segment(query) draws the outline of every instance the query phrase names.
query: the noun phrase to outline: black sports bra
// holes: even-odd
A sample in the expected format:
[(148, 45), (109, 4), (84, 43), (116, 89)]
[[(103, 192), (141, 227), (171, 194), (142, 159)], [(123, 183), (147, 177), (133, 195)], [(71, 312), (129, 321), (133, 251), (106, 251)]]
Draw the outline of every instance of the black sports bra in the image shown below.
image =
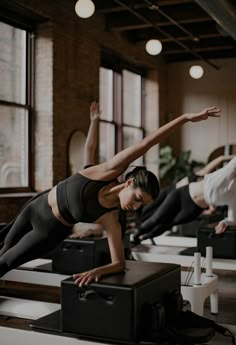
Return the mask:
[(93, 222), (101, 216), (106, 213), (117, 208), (106, 208), (101, 205), (98, 200), (98, 193), (101, 188), (110, 183), (114, 181), (104, 181), (92, 180), (84, 176), (79, 173), (77, 173), (58, 183), (57, 188), (57, 202), (59, 211), (62, 216), (68, 223), (73, 224), (80, 222), (85, 222), (89, 223)]

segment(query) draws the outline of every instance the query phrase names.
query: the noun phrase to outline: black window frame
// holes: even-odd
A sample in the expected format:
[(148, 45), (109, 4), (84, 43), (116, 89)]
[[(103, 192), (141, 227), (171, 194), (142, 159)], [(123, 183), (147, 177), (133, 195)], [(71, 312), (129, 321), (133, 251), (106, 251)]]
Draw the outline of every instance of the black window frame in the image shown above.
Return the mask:
[(0, 100), (0, 105), (8, 107), (13, 107), (26, 110), (28, 115), (28, 121), (27, 125), (28, 129), (28, 149), (27, 147), (28, 155), (28, 185), (23, 187), (18, 186), (12, 187), (0, 187), (0, 194), (7, 193), (12, 193), (29, 192), (33, 191), (34, 181), (34, 163), (34, 149), (33, 120), (34, 98), (34, 70), (35, 66), (34, 61), (35, 56), (34, 51), (34, 37), (35, 37), (33, 28), (27, 25), (25, 26), (16, 22), (16, 20), (11, 21), (8, 17), (5, 21), (4, 18), (0, 18), (0, 21), (15, 28), (20, 29), (26, 31), (26, 62), (25, 71), (26, 75), (25, 94), (25, 104), (2, 100)]
[[(27, 33), (27, 41), (26, 48), (27, 46), (26, 65), (26, 101), (25, 108), (28, 112), (28, 186), (24, 187), (16, 187), (0, 188), (0, 194), (7, 193), (11, 193), (30, 192), (34, 191), (34, 187), (35, 183), (34, 178), (34, 171), (35, 167), (34, 162), (35, 156), (34, 127), (35, 83), (35, 38), (38, 25), (42, 23), (47, 22), (49, 18), (22, 5), (8, 0), (0, 0), (0, 21), (1, 21), (7, 24), (26, 31)], [(8, 106), (14, 106), (14, 103), (8, 102)], [(0, 103), (1, 104), (6, 105), (4, 101)]]
[[(143, 67), (137, 66), (131, 62), (122, 59), (116, 55), (112, 53), (106, 51), (102, 55), (100, 67), (112, 70), (113, 72), (113, 117), (112, 121), (101, 119), (100, 118), (100, 122), (109, 123), (113, 124), (115, 127), (115, 146), (114, 150), (116, 154), (124, 148), (123, 135), (123, 127), (136, 128), (142, 131), (144, 138), (145, 134), (144, 123), (145, 123), (144, 102), (144, 79), (146, 75), (146, 69)], [(125, 70), (132, 72), (141, 76), (141, 126), (134, 126), (127, 124), (123, 123), (123, 100), (122, 96), (123, 92), (123, 82), (122, 71)], [(142, 165), (145, 165), (145, 155), (143, 158)], [(116, 105), (119, 103), (119, 106)]]

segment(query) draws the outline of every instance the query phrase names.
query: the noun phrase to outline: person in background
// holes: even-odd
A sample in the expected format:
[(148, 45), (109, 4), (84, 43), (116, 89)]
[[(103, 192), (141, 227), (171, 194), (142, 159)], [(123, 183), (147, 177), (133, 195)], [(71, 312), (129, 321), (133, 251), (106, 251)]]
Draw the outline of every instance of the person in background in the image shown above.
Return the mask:
[(166, 229), (176, 225), (183, 224), (195, 220), (203, 211), (205, 209), (212, 205), (215, 207), (220, 206), (228, 206), (228, 213), (227, 217), (219, 222), (215, 227), (215, 232), (218, 234), (222, 233), (226, 230), (228, 226), (236, 224), (236, 157), (234, 156), (229, 163), (214, 172), (206, 174), (201, 181), (193, 182), (185, 186), (172, 190), (167, 196), (164, 202), (153, 212), (151, 217), (147, 217), (141, 224), (135, 238), (136, 243), (145, 239), (152, 238), (161, 235)]
[[(141, 216), (140, 222), (143, 222), (154, 215), (160, 205), (164, 203), (166, 198), (171, 191), (175, 189), (180, 188), (187, 185), (192, 182), (201, 181), (205, 175), (210, 173), (220, 167), (226, 162), (230, 161), (234, 156), (232, 155), (221, 155), (210, 162), (202, 168), (195, 173), (192, 173), (190, 177), (188, 176), (183, 177), (182, 179), (171, 185), (161, 189), (159, 194), (155, 201), (149, 205), (143, 208)], [(215, 212), (215, 207), (211, 204), (207, 210), (202, 211), (206, 214), (211, 214)]]

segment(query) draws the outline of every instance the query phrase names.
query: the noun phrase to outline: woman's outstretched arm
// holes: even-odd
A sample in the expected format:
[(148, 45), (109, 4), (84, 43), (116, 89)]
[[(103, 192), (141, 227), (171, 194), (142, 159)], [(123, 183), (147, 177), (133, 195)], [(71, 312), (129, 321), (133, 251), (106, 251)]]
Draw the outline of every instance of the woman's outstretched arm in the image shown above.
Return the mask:
[(97, 101), (93, 101), (90, 106), (90, 124), (86, 139), (84, 150), (84, 166), (91, 165), (95, 165), (95, 154), (98, 140), (98, 136), (99, 120), (100, 116), (99, 105)]
[(128, 166), (131, 163), (143, 155), (153, 146), (157, 144), (172, 133), (173, 131), (181, 126), (187, 122), (197, 122), (208, 119), (208, 117), (219, 117), (220, 110), (215, 107), (211, 107), (205, 109), (198, 113), (187, 113), (180, 116), (171, 121), (154, 131), (146, 137), (140, 142), (129, 147), (116, 154), (112, 159), (104, 163), (104, 171), (110, 172), (110, 176), (112, 176), (112, 172), (114, 172), (114, 177), (116, 177), (118, 173), (122, 173)]

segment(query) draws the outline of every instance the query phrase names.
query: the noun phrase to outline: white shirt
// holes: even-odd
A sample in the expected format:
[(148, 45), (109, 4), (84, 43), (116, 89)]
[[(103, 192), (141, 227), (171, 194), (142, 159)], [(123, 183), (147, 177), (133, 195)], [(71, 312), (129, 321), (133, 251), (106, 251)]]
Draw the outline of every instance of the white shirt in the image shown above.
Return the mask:
[(236, 157), (234, 157), (229, 163), (222, 168), (212, 173), (205, 175), (204, 180), (204, 190), (203, 190), (205, 202), (209, 205), (219, 206), (228, 205), (228, 213), (227, 217), (224, 221), (229, 225), (233, 225), (236, 224)]

